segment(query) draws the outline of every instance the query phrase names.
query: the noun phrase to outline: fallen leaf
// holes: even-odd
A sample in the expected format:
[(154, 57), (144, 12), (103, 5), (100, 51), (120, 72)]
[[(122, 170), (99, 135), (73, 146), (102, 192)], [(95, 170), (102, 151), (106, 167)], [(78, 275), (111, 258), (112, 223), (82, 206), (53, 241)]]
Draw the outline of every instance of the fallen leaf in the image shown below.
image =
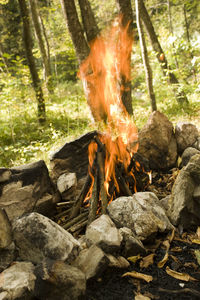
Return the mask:
[(197, 281), (197, 279), (193, 278), (193, 277), (186, 273), (183, 273), (177, 272), (171, 269), (167, 266), (166, 269), (166, 273), (171, 276), (179, 280), (188, 281)]
[(139, 260), (141, 258), (140, 254), (136, 256), (133, 256), (129, 257), (126, 259), (132, 262), (132, 263), (136, 263), (138, 259)]
[(170, 243), (173, 241), (175, 234), (175, 229), (173, 229), (170, 236), (169, 235), (168, 239)]
[(148, 297), (141, 294), (139, 294), (135, 296), (135, 300), (150, 300), (152, 299)]
[(159, 268), (162, 268), (164, 266), (168, 259), (168, 250), (165, 254), (164, 258), (160, 261), (159, 261), (157, 265), (158, 265)]
[(197, 236), (200, 240), (200, 227), (198, 227), (196, 233)]
[(181, 264), (179, 260), (176, 256), (172, 255), (169, 256), (176, 262), (176, 263)]
[(177, 246), (178, 247), (171, 248), (170, 251), (175, 252), (181, 252), (182, 250), (182, 248)]
[(154, 258), (155, 254), (153, 253), (149, 255), (145, 257), (144, 256), (140, 262), (140, 268), (146, 268), (150, 265), (153, 264), (154, 260)]
[(200, 250), (195, 250), (194, 252), (198, 263), (200, 266)]
[(194, 239), (193, 238), (192, 243), (199, 244), (200, 244), (200, 239)]
[(122, 275), (122, 277), (131, 276), (131, 277), (145, 280), (147, 282), (149, 282), (153, 280), (153, 277), (150, 275), (145, 274), (136, 272), (137, 271), (131, 271), (133, 272), (128, 272)]
[(193, 262), (186, 262), (185, 264), (184, 262), (184, 267), (194, 268), (192, 269), (196, 270), (198, 269), (198, 266)]

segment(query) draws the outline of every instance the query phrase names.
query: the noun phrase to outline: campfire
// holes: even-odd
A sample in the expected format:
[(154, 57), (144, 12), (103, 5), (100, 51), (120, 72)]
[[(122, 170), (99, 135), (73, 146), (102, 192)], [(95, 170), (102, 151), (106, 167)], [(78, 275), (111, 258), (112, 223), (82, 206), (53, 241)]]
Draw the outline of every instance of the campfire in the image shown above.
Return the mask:
[[(106, 208), (112, 200), (120, 196), (131, 196), (138, 191), (144, 191), (148, 185), (150, 172), (147, 162), (137, 153), (138, 145), (138, 132), (132, 118), (128, 113), (122, 101), (122, 92), (125, 88), (122, 83), (122, 77), (125, 82), (130, 81), (131, 73), (130, 64), (130, 60), (133, 38), (128, 32), (128, 26), (122, 27), (122, 18), (118, 17), (114, 22), (111, 28), (90, 44), (91, 50), (89, 57), (82, 64), (80, 70), (79, 75), (82, 80), (90, 108), (94, 118), (102, 133), (97, 133), (94, 137), (88, 148), (88, 158), (89, 162), (88, 173), (85, 183), (81, 192), (74, 204), (70, 216), (70, 222), (63, 227), (67, 229), (72, 225), (78, 222), (82, 221), (80, 227), (90, 224), (98, 215), (106, 213)], [(80, 215), (80, 209), (83, 211)]]

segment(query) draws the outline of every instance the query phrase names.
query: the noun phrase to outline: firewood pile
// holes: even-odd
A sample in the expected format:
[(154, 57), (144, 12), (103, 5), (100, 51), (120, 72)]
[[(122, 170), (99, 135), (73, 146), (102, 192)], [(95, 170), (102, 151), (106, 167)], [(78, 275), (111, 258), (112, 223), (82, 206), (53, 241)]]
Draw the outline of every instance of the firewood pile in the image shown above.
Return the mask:
[(106, 167), (105, 165), (106, 157), (110, 155), (107, 150), (105, 145), (101, 140), (102, 135), (99, 133), (92, 138), (90, 145), (93, 144), (94, 148), (96, 149), (92, 163), (88, 167), (88, 172), (82, 189), (76, 199), (63, 202), (57, 203), (58, 212), (55, 217), (55, 221), (59, 223), (63, 228), (68, 230), (71, 233), (77, 235), (98, 216), (106, 213), (107, 207), (111, 201), (121, 196), (132, 196), (135, 192), (147, 190), (150, 180), (150, 171), (148, 161), (136, 152), (131, 158), (128, 167), (127, 167), (116, 157), (115, 171), (112, 178), (110, 179), (108, 187), (106, 189), (105, 179)]

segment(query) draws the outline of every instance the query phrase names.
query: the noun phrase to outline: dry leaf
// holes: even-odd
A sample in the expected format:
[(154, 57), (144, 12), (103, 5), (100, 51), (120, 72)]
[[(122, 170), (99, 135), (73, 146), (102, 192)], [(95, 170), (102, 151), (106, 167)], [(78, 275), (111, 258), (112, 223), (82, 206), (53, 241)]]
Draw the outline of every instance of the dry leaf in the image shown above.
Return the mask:
[(151, 275), (147, 275), (142, 273), (139, 273), (135, 271), (131, 271), (133, 272), (128, 272), (122, 275), (122, 277), (129, 276), (134, 277), (132, 278), (142, 279), (146, 281), (147, 282), (149, 282), (153, 280), (153, 277)]
[(179, 260), (176, 256), (172, 255), (169, 256), (176, 262), (176, 263), (181, 264)]
[(140, 254), (136, 256), (133, 256), (129, 257), (126, 259), (132, 262), (132, 263), (136, 263), (138, 259), (139, 260), (141, 258)]
[(168, 239), (170, 243), (173, 241), (175, 234), (175, 229), (173, 229), (170, 236), (169, 235)]
[(143, 258), (142, 259), (140, 262), (140, 268), (146, 268), (150, 265), (154, 263), (153, 262), (155, 254), (153, 253)]
[(195, 250), (194, 252), (198, 263), (200, 266), (200, 250)]
[(164, 258), (160, 261), (159, 261), (157, 265), (158, 265), (159, 268), (162, 268), (164, 266), (168, 259), (168, 252), (166, 252)]
[(173, 270), (168, 267), (166, 267), (166, 273), (171, 276), (179, 280), (186, 281), (196, 281), (198, 280), (192, 277), (188, 274), (187, 273), (183, 273), (177, 272)]
[(178, 247), (171, 248), (170, 251), (175, 252), (181, 252), (182, 250), (182, 248), (177, 246)]
[(152, 299), (148, 297), (141, 294), (139, 294), (135, 296), (135, 300), (150, 300)]
[(184, 267), (194, 268), (192, 269), (196, 270), (198, 269), (198, 266), (193, 262), (186, 262), (185, 264), (184, 262)]
[(196, 233), (197, 236), (200, 240), (200, 227), (198, 227)]
[(193, 238), (192, 243), (199, 244), (200, 244), (200, 239), (194, 239)]

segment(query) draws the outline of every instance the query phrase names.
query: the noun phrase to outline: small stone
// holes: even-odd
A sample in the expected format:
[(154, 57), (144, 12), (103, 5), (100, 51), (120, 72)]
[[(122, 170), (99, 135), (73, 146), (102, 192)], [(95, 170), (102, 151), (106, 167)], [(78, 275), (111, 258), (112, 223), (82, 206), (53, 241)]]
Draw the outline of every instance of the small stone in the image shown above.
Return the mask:
[(113, 255), (109, 254), (107, 254), (107, 256), (109, 260), (109, 267), (119, 268), (121, 269), (125, 269), (129, 267), (130, 265), (130, 263), (122, 256), (114, 257)]
[(90, 248), (82, 250), (79, 255), (73, 263), (73, 265), (77, 266), (85, 274), (87, 280), (91, 278), (98, 277), (99, 277), (106, 268), (108, 266), (109, 260), (107, 256), (100, 248), (93, 244)]
[(85, 274), (79, 269), (73, 266), (69, 265), (62, 261), (54, 261), (47, 259), (38, 265), (37, 265), (35, 273), (37, 277), (35, 287), (34, 294), (38, 299), (59, 300), (71, 300), (84, 299), (84, 296), (86, 288), (86, 281)]
[(67, 174), (63, 174), (59, 177), (57, 181), (57, 185), (58, 189), (61, 194), (66, 191), (73, 187), (75, 187), (77, 185), (77, 181), (76, 174), (74, 173), (71, 173)]
[(7, 294), (7, 298), (1, 298), (4, 299), (10, 300), (17, 299), (32, 299), (33, 297), (33, 292), (36, 278), (34, 274), (34, 265), (30, 262), (15, 262), (7, 269), (3, 271), (0, 275), (0, 291), (4, 293), (0, 295), (4, 297), (6, 292)]
[(198, 130), (196, 126), (190, 123), (178, 122), (175, 128), (175, 135), (177, 143), (178, 148), (178, 152), (181, 153), (188, 147), (192, 146), (197, 140), (197, 139), (199, 136)]
[(10, 170), (6, 168), (0, 168), (0, 183), (8, 181), (11, 177), (11, 173), (12, 174)]
[(88, 245), (96, 244), (99, 247), (107, 253), (111, 253), (119, 249), (121, 244), (122, 238), (120, 235), (118, 230), (113, 222), (108, 215), (103, 214), (89, 225), (86, 230), (86, 238)]
[(185, 149), (181, 157), (182, 161), (181, 162), (180, 168), (181, 166), (181, 168), (187, 165), (191, 157), (195, 155), (196, 154), (200, 154), (200, 151), (194, 148), (190, 147), (189, 147)]
[(132, 230), (126, 227), (123, 227), (119, 229), (119, 231), (123, 239), (122, 244), (123, 245), (122, 250), (122, 255), (125, 257), (135, 256), (139, 254), (144, 255), (146, 254), (146, 251), (142, 243), (136, 236), (132, 231)]

